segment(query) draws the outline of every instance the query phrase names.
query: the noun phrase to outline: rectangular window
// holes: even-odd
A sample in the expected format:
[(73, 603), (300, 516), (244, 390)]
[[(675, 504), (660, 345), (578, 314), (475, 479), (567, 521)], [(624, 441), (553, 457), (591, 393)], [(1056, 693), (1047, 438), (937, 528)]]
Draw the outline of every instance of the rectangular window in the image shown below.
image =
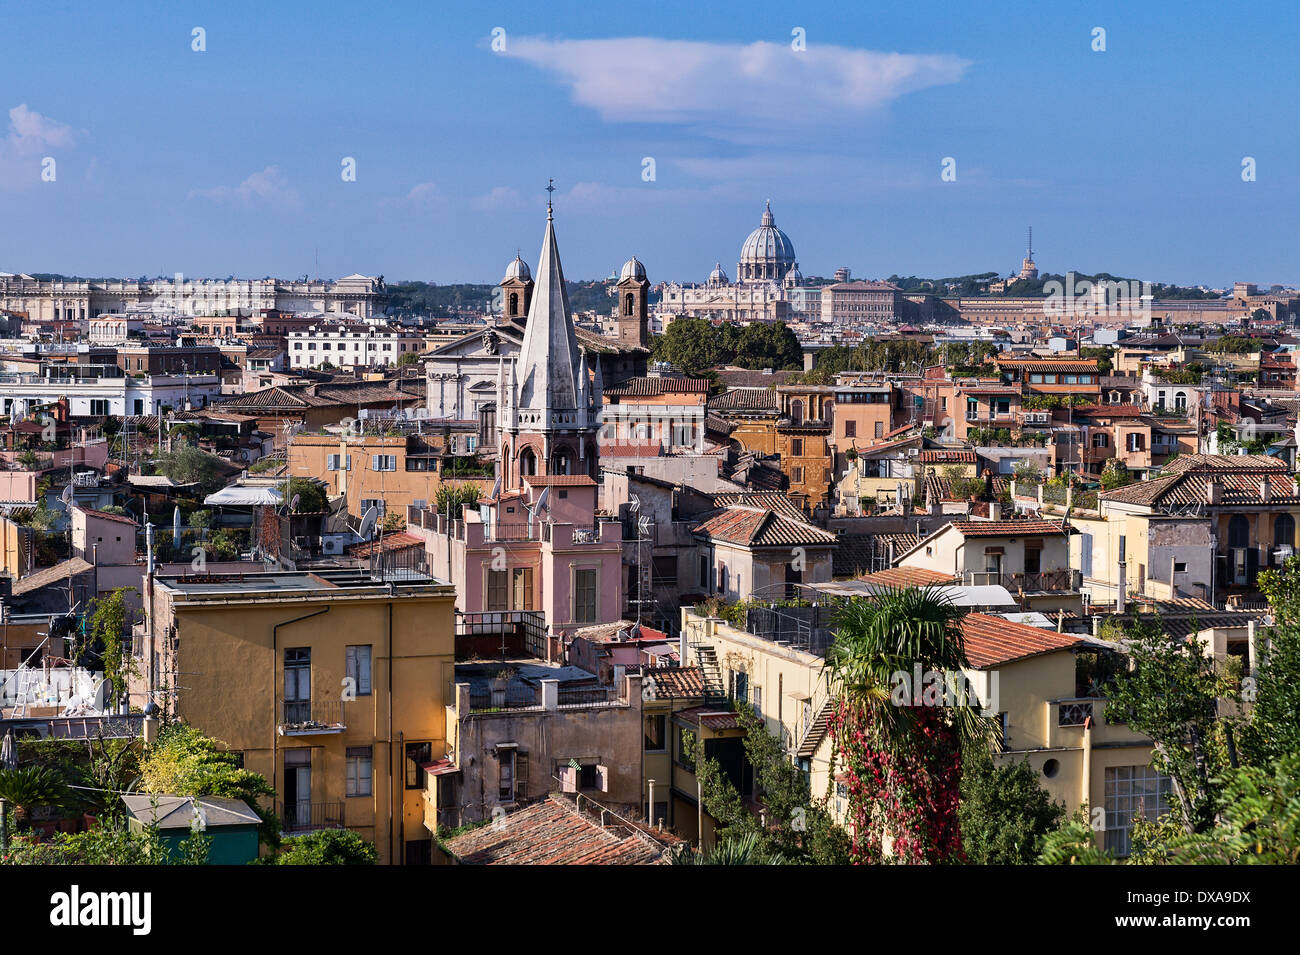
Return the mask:
[(513, 568), (512, 575), (512, 610), (533, 610), (533, 568)]
[(498, 797), (501, 803), (512, 803), (515, 799), (515, 787), (516, 779), (515, 775), (516, 749), (512, 747), (503, 747), (497, 749), (498, 763), (499, 761)]
[(803, 439), (795, 438), (792, 442), (792, 455), (797, 457), (803, 455)]
[(1110, 767), (1105, 769), (1105, 847), (1120, 857), (1128, 857), (1131, 847), (1130, 835), (1134, 819), (1139, 816), (1152, 823), (1169, 809), (1169, 798), (1172, 791), (1172, 780), (1146, 765)]
[(505, 611), (509, 609), (509, 572), (505, 570), (488, 570), (487, 575), (487, 585), (485, 611)]
[(574, 614), (573, 619), (575, 623), (595, 623), (597, 619), (597, 581), (598, 573), (596, 569), (579, 569), (574, 571)]
[(663, 752), (666, 748), (666, 714), (652, 714), (645, 716), (644, 749), (648, 752)]
[(410, 789), (419, 789), (425, 786), (425, 772), (422, 766), (432, 761), (432, 745), (429, 741), (421, 743), (407, 743), (405, 749), (405, 788)]
[(396, 471), (396, 455), (377, 454), (372, 456), (372, 471)]
[(286, 648), (284, 652), (284, 722), (289, 724), (304, 723), (310, 719), (311, 699), (311, 648)]
[(373, 757), (372, 746), (346, 748), (346, 793), (347, 797), (372, 796)]
[(351, 685), (358, 696), (371, 695), (371, 675), (372, 645), (354, 645), (346, 647), (346, 677), (353, 681)]
[(883, 421), (876, 421), (874, 424), (874, 437), (878, 439), (883, 437)]
[(856, 428), (857, 422), (854, 420), (847, 420), (845, 423), (845, 437), (856, 437)]

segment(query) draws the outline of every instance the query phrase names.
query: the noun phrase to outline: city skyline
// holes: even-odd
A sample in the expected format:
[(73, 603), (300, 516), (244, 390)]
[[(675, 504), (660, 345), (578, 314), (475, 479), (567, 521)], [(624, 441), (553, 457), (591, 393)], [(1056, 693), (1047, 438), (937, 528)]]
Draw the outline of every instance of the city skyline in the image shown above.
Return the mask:
[[(1035, 227), (1036, 257), (1043, 272), (1107, 272), (1184, 285), (1299, 284), (1278, 210), (1293, 207), (1298, 187), (1283, 173), (1299, 137), (1253, 89), (1295, 90), (1295, 79), (1257, 49), (1265, 26), (1276, 43), (1279, 6), (1264, 3), (1216, 25), (1212, 49), (1196, 4), (1180, 19), (1108, 5), (1083, 13), (943, 10), (931, 5), (855, 16), (818, 4), (792, 15), (763, 4), (686, 14), (685, 5), (588, 15), (573, 6), (538, 12), (429, 12), (407, 4), (408, 30), (386, 30), (361, 18), (312, 20), (302, 4), (266, 12), (248, 4), (177, 11), (133, 3), (141, 17), (83, 9), (71, 23), (43, 5), (19, 4), (8, 11), (0, 120), (0, 208), (11, 228), (0, 235), (0, 271), (98, 276), (387, 276), (389, 280), (495, 283), (518, 247), (527, 259), (548, 176), (555, 178), (557, 223), (574, 278), (602, 279), (632, 254), (645, 262), (652, 281), (703, 282), (717, 260), (729, 268), (769, 198), (779, 223), (798, 245), (803, 273), (827, 276), (843, 265), (862, 277), (1016, 272), (1027, 224)], [(41, 181), (46, 157), (56, 160), (54, 181)], [(955, 159), (956, 181), (942, 179), (945, 158)], [(1255, 181), (1242, 180), (1245, 158), (1255, 160)]]

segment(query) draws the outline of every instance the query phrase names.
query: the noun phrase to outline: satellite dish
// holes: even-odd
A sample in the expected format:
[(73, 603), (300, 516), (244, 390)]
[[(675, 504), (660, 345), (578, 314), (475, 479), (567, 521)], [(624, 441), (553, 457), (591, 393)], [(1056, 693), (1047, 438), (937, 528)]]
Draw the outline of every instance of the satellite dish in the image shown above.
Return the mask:
[(491, 495), (491, 499), (495, 499), (499, 496), (501, 489), (501, 478), (498, 474), (494, 483)]
[(61, 493), (61, 500), (65, 506), (71, 506), (73, 499), (73, 488), (71, 484), (68, 484)]
[(289, 504), (289, 513), (295, 513), (300, 501), (300, 495), (295, 493)]
[(358, 536), (365, 540), (368, 540), (377, 522), (379, 516), (377, 507), (373, 505), (366, 512), (363, 517), (358, 532)]
[(535, 510), (541, 510), (546, 508), (549, 500), (549, 486), (544, 487), (535, 504)]

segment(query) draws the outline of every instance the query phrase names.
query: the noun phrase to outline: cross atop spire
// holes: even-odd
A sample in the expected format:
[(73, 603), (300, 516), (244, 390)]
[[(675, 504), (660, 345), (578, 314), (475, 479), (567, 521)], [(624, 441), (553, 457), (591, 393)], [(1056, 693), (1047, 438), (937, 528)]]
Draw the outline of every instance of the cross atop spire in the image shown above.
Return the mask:
[(548, 203), (547, 207), (548, 211), (548, 219), (552, 219), (552, 195), (555, 190), (553, 177), (552, 179), (548, 179), (548, 186), (545, 188), (548, 193)]

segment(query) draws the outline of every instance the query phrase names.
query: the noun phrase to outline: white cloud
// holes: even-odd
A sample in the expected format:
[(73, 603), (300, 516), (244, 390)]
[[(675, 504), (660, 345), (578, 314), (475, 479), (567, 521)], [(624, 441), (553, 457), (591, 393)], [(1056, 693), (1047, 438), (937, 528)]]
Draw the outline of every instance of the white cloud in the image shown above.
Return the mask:
[(412, 187), (406, 197), (407, 201), (419, 204), (425, 204), (443, 200), (442, 194), (435, 183), (425, 182)]
[(800, 53), (785, 44), (758, 42), (746, 45), (639, 37), (580, 40), (554, 40), (543, 37), (513, 37), (506, 53), (555, 75), (570, 88), (575, 103), (595, 109), (605, 120), (711, 124), (739, 128), (754, 124), (822, 122), (877, 109), (908, 92), (958, 82), (972, 62), (953, 55), (888, 53), (812, 43)]
[(300, 206), (300, 196), (290, 185), (278, 166), (272, 165), (250, 175), (237, 186), (220, 186), (191, 190), (186, 198), (204, 198), (219, 202), (241, 202), (247, 204), (260, 203), (288, 207)]
[(489, 210), (514, 207), (518, 205), (520, 200), (520, 195), (514, 188), (507, 186), (496, 186), (487, 193), (472, 200), (472, 204), (478, 209)]
[(41, 181), (41, 159), (58, 149), (73, 146), (78, 134), (69, 126), (51, 119), (29, 109), (25, 103), (9, 109), (9, 124), (5, 135), (0, 141), (0, 189), (16, 189), (37, 184)]

